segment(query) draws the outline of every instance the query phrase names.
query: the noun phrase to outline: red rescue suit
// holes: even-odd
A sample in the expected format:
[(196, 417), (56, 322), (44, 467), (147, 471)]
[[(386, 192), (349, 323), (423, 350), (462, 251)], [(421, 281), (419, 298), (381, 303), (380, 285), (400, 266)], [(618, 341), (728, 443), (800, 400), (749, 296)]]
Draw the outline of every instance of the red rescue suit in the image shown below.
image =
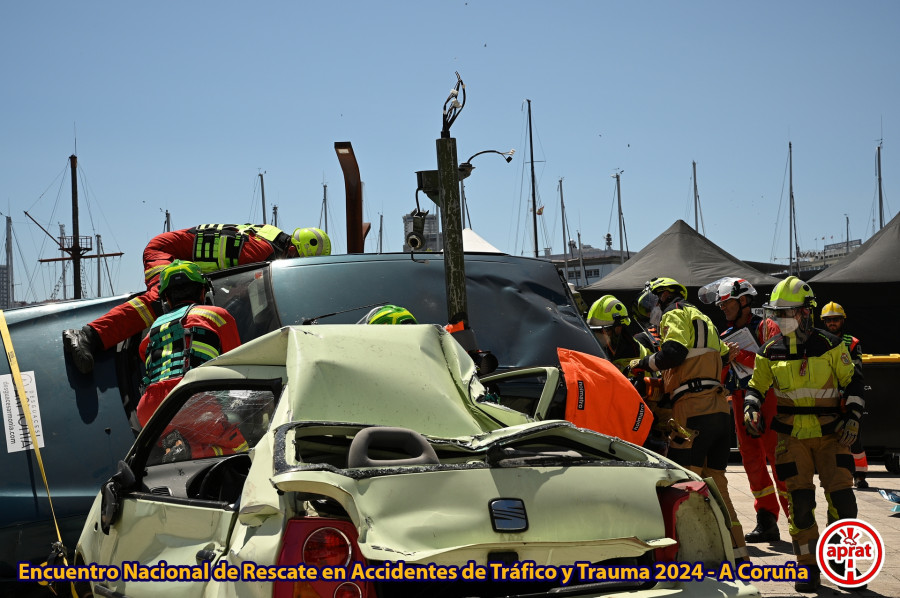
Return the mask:
[[(195, 255), (196, 228), (192, 228), (163, 233), (154, 237), (148, 244), (143, 253), (144, 274), (147, 291), (114, 308), (89, 324), (98, 334), (105, 350), (149, 327), (162, 312), (158, 291), (159, 275), (164, 268), (176, 259), (191, 261), (202, 264)], [(237, 264), (246, 264), (267, 261), (280, 256), (271, 242), (253, 233), (245, 234), (237, 260)]]
[[(770, 426), (777, 409), (777, 403), (772, 389), (768, 390), (762, 405), (761, 416), (765, 422), (765, 432), (760, 437), (753, 437), (748, 434), (744, 423), (743, 405), (750, 376), (739, 377), (735, 368), (728, 364), (723, 370), (723, 379), (726, 389), (731, 395), (732, 408), (741, 457), (754, 499), (754, 508), (757, 513), (764, 508), (778, 518), (780, 504), (786, 516), (789, 516), (788, 496), (785, 483), (778, 478), (775, 471), (775, 453), (777, 434)], [(754, 335), (757, 342), (760, 347), (780, 332), (776, 324), (771, 320), (753, 316), (746, 326)], [(741, 348), (734, 361), (752, 370), (756, 353)], [(738, 330), (732, 327), (721, 333), (722, 339)], [(766, 466), (767, 461), (771, 470), (771, 478)]]

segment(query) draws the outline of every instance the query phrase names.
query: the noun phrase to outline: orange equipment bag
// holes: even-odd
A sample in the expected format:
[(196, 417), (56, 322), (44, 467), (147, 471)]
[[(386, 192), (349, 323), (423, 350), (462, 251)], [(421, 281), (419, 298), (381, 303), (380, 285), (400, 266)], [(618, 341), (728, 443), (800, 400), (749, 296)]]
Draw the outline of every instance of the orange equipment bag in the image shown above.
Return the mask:
[(567, 395), (565, 415), (567, 420), (578, 426), (623, 439), (634, 444), (641, 445), (646, 441), (653, 423), (653, 418), (650, 410), (629, 380), (608, 360), (588, 354), (558, 347), (558, 356), (566, 383)]

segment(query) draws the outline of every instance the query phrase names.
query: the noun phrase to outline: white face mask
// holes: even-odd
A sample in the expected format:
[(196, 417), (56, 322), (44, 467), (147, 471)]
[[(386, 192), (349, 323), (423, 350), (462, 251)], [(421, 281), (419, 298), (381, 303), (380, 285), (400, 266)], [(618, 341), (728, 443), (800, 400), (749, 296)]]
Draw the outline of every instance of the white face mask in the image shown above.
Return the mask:
[(653, 307), (649, 315), (649, 321), (651, 325), (658, 327), (661, 322), (662, 310), (658, 305)]
[(798, 329), (799, 325), (798, 320), (794, 317), (777, 317), (776, 322), (780, 330), (782, 335), (789, 335), (793, 333)]

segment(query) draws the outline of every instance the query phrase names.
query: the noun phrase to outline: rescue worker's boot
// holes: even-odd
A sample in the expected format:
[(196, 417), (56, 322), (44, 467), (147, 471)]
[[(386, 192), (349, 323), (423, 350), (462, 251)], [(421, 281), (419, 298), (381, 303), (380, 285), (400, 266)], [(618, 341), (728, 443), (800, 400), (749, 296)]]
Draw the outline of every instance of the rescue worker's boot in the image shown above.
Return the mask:
[(777, 517), (772, 513), (765, 509), (760, 509), (757, 513), (757, 524), (755, 529), (745, 535), (745, 542), (750, 543), (775, 542), (780, 540), (780, 534), (777, 523)]
[(866, 479), (866, 474), (862, 472), (857, 472), (854, 477), (854, 484), (857, 489), (868, 489), (869, 485)]
[(63, 340), (64, 352), (70, 354), (77, 369), (82, 373), (87, 374), (91, 372), (94, 366), (94, 352), (100, 352), (103, 348), (102, 342), (96, 331), (89, 325), (85, 325), (80, 329), (69, 329), (63, 331)]
[(803, 593), (811, 593), (816, 592), (821, 585), (820, 571), (816, 565), (807, 565), (809, 572), (809, 580), (798, 580), (794, 582), (795, 591)]
[[(844, 577), (846, 569), (845, 563), (833, 563), (831, 566), (833, 571), (840, 577)], [(852, 591), (862, 591), (867, 588), (867, 584), (863, 584), (852, 588), (844, 588)], [(860, 573), (859, 569), (855, 569), (855, 578), (860, 578)]]

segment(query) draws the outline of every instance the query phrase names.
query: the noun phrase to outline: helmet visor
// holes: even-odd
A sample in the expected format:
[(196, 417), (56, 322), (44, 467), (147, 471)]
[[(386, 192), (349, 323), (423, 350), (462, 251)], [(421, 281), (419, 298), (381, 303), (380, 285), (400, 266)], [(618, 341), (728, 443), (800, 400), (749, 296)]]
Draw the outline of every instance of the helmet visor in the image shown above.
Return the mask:
[(655, 293), (649, 292), (644, 292), (639, 298), (637, 307), (637, 311), (645, 316), (649, 315), (653, 308), (659, 304), (659, 297)]
[(698, 299), (705, 304), (711, 304), (715, 303), (718, 304), (718, 292), (721, 285), (726, 282), (733, 279), (730, 277), (723, 277), (698, 289)]

